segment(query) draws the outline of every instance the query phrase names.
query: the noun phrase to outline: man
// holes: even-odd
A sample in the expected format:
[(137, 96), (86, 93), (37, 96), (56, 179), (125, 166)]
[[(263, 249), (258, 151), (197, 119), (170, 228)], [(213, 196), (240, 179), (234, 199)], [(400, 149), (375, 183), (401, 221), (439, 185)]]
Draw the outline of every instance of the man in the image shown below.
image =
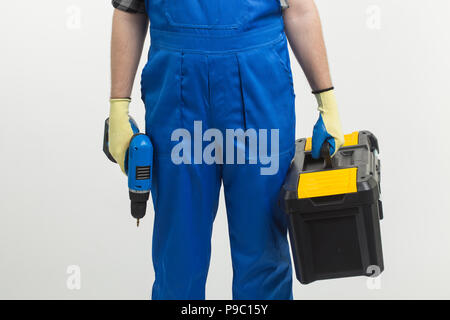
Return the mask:
[[(318, 100), (320, 114), (313, 133), (313, 156), (318, 159), (322, 143), (329, 142), (333, 156), (343, 143), (343, 136), (331, 82), (319, 16), (313, 0), (290, 0), (288, 9), (282, 0), (112, 0), (115, 7), (112, 37), (112, 80), (110, 122), (110, 151), (123, 170), (125, 154), (132, 132), (128, 119), (128, 109), (133, 82), (150, 20), (151, 49), (141, 78), (142, 98), (146, 107), (146, 134), (150, 136), (155, 149), (152, 194), (155, 211), (153, 239), (153, 258), (155, 277), (152, 294), (153, 299), (204, 299), (206, 281), (210, 256), (212, 227), (217, 209), (220, 187), (224, 184), (233, 266), (233, 299), (292, 299), (292, 278), (285, 217), (277, 205), (277, 198), (295, 149), (295, 109), (293, 88), (286, 36)], [(276, 174), (261, 175), (262, 162), (250, 164), (250, 157), (245, 164), (223, 163), (206, 164), (196, 161), (175, 164), (171, 156), (174, 148), (179, 142), (172, 134), (180, 127), (193, 135), (200, 120), (203, 130), (214, 128), (225, 134), (230, 129), (277, 130), (279, 139), (271, 141), (269, 150), (277, 150), (275, 155), (278, 165)], [(236, 150), (243, 146), (236, 143)]]

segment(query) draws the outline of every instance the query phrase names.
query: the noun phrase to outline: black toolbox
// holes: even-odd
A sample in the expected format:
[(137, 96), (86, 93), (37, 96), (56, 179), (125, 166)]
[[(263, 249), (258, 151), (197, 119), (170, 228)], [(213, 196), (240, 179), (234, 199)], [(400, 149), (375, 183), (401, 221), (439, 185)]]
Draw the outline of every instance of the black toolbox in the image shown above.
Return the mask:
[(345, 136), (345, 143), (328, 164), (322, 159), (313, 159), (311, 155), (311, 138), (296, 140), (296, 152), (280, 195), (280, 204), (284, 212), (288, 215), (290, 239), (297, 278), (301, 283), (306, 284), (319, 280), (365, 275), (376, 276), (384, 270), (379, 220), (384, 218), (380, 196), (380, 162), (378, 158), (379, 147), (376, 137), (370, 131), (360, 131)]

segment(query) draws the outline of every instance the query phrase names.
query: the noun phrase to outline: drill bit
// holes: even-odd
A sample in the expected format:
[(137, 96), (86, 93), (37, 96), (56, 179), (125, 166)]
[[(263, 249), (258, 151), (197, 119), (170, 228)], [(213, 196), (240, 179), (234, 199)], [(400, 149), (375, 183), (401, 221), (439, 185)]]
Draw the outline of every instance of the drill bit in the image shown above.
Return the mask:
[(137, 219), (137, 227), (139, 227), (139, 225), (140, 219)]

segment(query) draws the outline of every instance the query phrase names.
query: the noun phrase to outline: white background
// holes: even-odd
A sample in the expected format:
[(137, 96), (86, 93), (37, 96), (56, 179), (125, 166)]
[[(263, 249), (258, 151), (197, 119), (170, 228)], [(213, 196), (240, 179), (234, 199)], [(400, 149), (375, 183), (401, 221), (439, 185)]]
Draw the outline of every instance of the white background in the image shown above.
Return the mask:
[[(7, 1), (0, 12), (0, 153), (0, 298), (124, 299), (149, 299), (153, 277), (151, 252), (152, 208), (138, 230), (130, 217), (126, 179), (102, 152), (103, 121), (108, 116), (109, 78), (109, 49), (112, 9), (110, 1), (74, 0), (32, 1)], [(294, 281), (295, 299), (336, 298), (386, 299), (403, 298), (450, 298), (450, 206), (448, 185), (450, 180), (449, 118), (450, 0), (318, 0), (345, 133), (365, 129), (375, 132), (380, 142), (382, 165), (382, 183), (385, 219), (381, 223), (386, 271), (382, 275), (379, 289), (369, 289), (364, 277), (317, 282), (306, 286)], [(231, 264), (224, 206), (222, 201), (215, 224), (211, 265), (207, 287), (207, 299), (231, 299)], [(317, 114), (315, 101), (297, 63), (292, 61), (297, 97), (297, 137), (310, 136)], [(69, 290), (67, 286), (67, 267), (74, 264), (81, 268), (81, 290)], [(137, 80), (133, 96), (132, 114), (143, 128), (144, 111)]]

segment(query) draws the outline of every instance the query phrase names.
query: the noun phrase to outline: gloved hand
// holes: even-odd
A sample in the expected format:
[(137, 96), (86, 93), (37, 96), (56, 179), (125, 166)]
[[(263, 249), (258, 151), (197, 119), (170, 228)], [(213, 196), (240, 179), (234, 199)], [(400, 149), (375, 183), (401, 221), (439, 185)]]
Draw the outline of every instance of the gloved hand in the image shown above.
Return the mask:
[(129, 105), (131, 100), (127, 98), (122, 99), (110, 99), (109, 133), (108, 131), (109, 139), (109, 151), (120, 167), (124, 174), (125, 172), (125, 156), (131, 139), (134, 133), (129, 120)]
[(312, 157), (316, 159), (320, 158), (320, 154), (323, 143), (326, 141), (330, 144), (330, 153), (333, 157), (339, 149), (344, 143), (344, 137), (339, 116), (333, 87), (332, 89), (318, 93), (314, 93), (318, 102), (318, 109), (320, 112), (319, 118), (314, 127), (312, 139)]

